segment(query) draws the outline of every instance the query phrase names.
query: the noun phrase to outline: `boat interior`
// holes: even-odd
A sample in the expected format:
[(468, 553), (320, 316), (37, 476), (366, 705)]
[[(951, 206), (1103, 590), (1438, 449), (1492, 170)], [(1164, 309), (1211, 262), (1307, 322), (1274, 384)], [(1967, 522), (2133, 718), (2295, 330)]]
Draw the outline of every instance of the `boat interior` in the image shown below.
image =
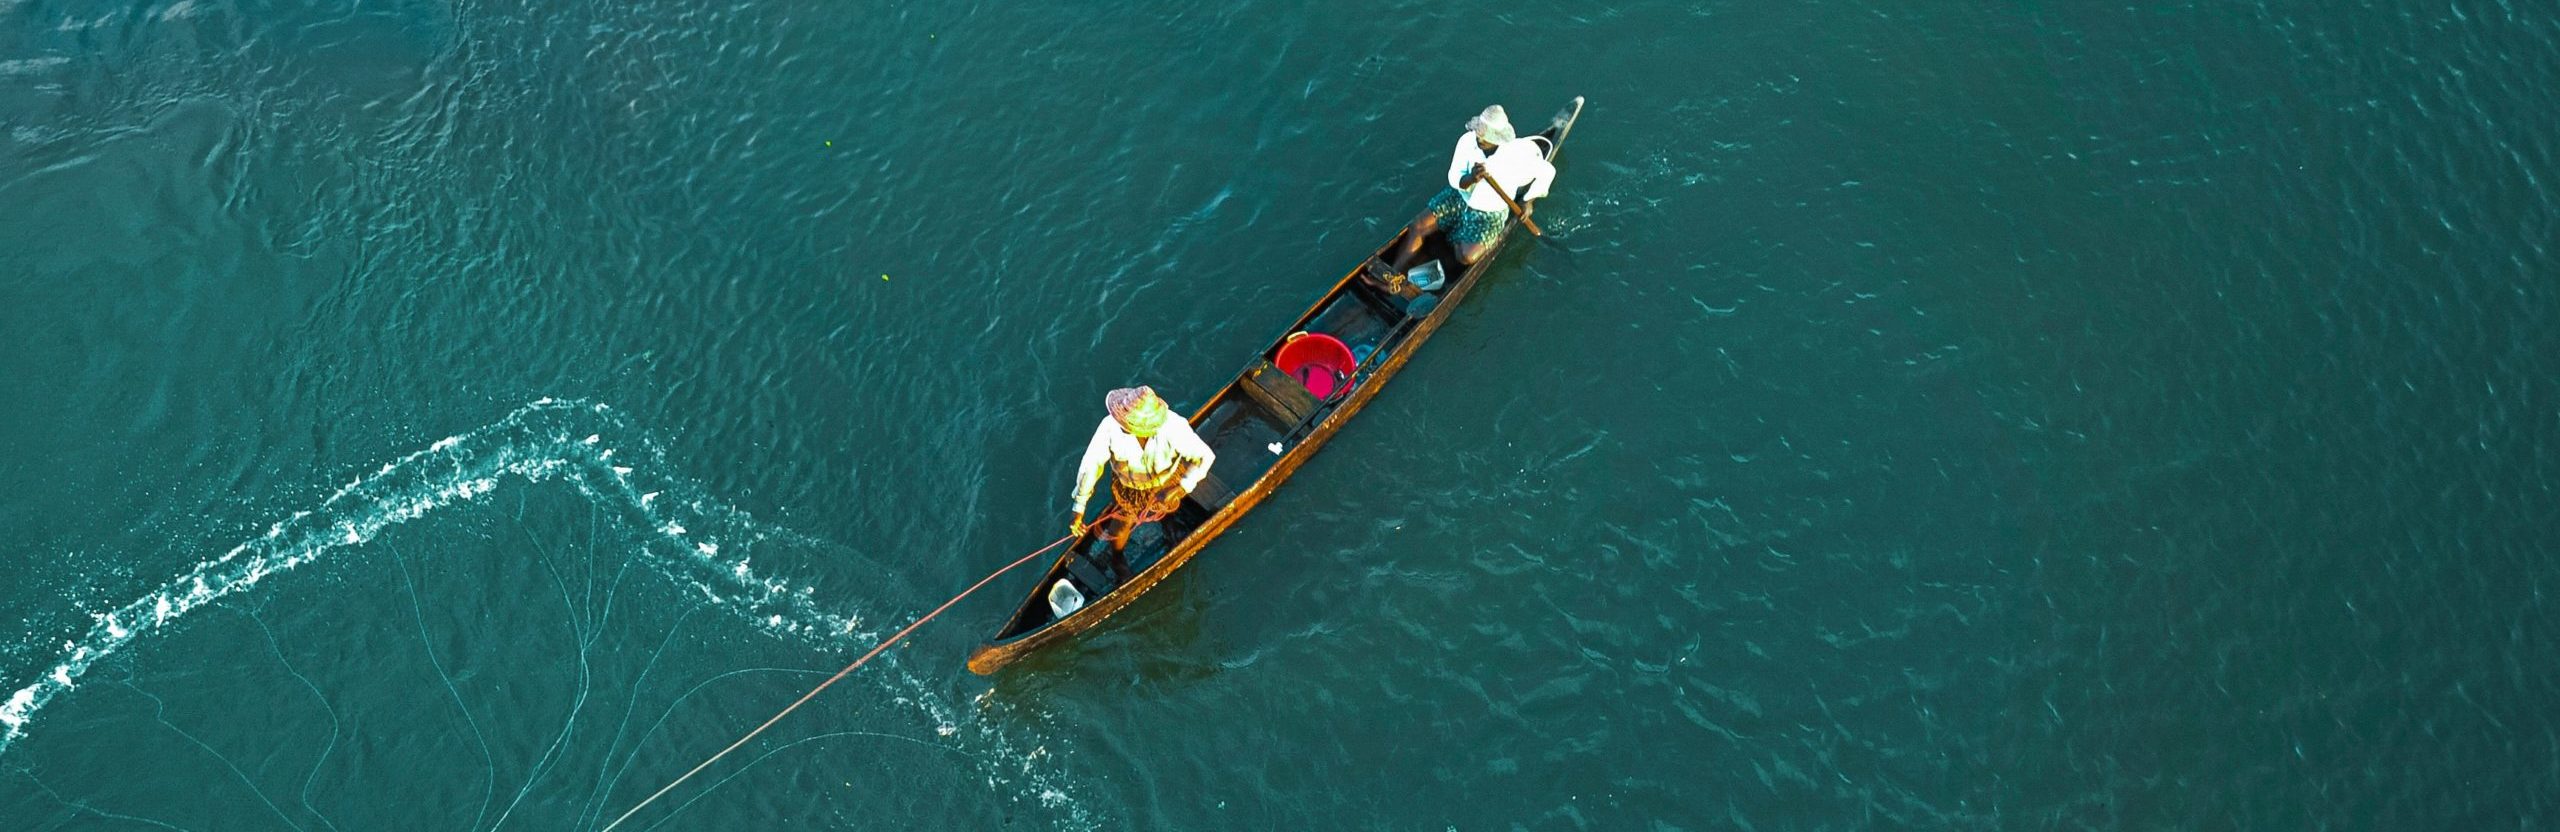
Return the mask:
[[(1088, 603), (1118, 588), (1126, 579), (1153, 566), (1198, 527), (1251, 486), (1367, 379), (1375, 362), (1391, 352), (1392, 341), (1436, 306), (1437, 293), (1384, 280), (1384, 263), (1347, 280), (1254, 359), (1250, 366), (1212, 400), (1193, 428), (1217, 455), (1211, 470), (1172, 516), (1134, 531), (1127, 546), (1125, 572), (1114, 568), (1107, 541), (1094, 534), (1080, 539), (1042, 592)], [(1286, 353), (1293, 338), (1325, 335), (1348, 353), (1348, 367), (1290, 367)], [(1027, 603), (998, 638), (1035, 630), (1082, 605), (1071, 600), (1066, 603)], [(1424, 244), (1428, 261), (1452, 276), (1457, 274), (1454, 248), (1436, 234)], [(1055, 590), (1060, 579), (1073, 585), (1071, 591)], [(1434, 287), (1445, 290), (1454, 279)]]
[[(1394, 276), (1382, 258), (1402, 247), (1407, 229), (1391, 241), (1262, 351), (1236, 379), (1211, 399), (1193, 428), (1217, 455), (1212, 469), (1174, 514), (1133, 532), (1127, 546), (1125, 572), (1114, 568), (1107, 540), (1093, 533), (1083, 537), (996, 637), (1001, 641), (1039, 629), (1114, 590), (1168, 555), (1189, 535), (1255, 483), (1361, 385), (1370, 382), (1374, 368), (1437, 306), (1442, 295), (1465, 282), (1466, 270), (1443, 233), (1425, 239), (1417, 267)], [(1332, 353), (1334, 363), (1315, 366), (1293, 362), (1292, 353)], [(1341, 346), (1292, 350), (1293, 340), (1323, 335)], [(1538, 135), (1551, 148), (1549, 134)]]

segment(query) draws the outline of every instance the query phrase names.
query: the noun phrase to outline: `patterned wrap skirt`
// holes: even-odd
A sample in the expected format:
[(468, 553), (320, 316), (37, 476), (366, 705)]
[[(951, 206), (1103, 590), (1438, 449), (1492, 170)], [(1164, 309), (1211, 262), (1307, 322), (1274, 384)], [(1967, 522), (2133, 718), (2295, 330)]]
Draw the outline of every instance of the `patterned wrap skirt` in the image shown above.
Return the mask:
[(1133, 526), (1155, 522), (1179, 509), (1181, 500), (1187, 493), (1180, 487), (1179, 478), (1188, 466), (1178, 466), (1172, 471), (1167, 472), (1153, 485), (1132, 486), (1127, 483), (1133, 478), (1124, 470), (1115, 470), (1111, 485), (1113, 501), (1118, 510)]
[(1498, 234), (1507, 218), (1507, 212), (1480, 211), (1468, 205), (1465, 195), (1456, 188), (1444, 188), (1428, 203), (1428, 210), (1455, 244), (1483, 244)]

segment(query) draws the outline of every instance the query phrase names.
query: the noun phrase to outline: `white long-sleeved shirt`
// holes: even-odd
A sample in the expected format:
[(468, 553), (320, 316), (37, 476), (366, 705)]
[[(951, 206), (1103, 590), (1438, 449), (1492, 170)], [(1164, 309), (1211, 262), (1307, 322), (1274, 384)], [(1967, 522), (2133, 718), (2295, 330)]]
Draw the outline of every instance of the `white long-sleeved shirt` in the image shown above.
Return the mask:
[[(1461, 133), (1454, 152), (1448, 177), (1449, 187), (1456, 188), (1478, 163), (1484, 164), (1491, 177), (1516, 194), (1523, 188), (1528, 188), (1528, 196), (1520, 200), (1525, 203), (1547, 195), (1549, 185), (1556, 171), (1536, 142), (1526, 138), (1516, 139), (1499, 146), (1490, 157), (1483, 153), (1476, 142), (1474, 132)], [(1467, 193), (1468, 206), (1476, 210), (1507, 214), (1508, 208), (1490, 184), (1480, 179)]]
[(1126, 432), (1114, 417), (1105, 416), (1097, 427), (1080, 464), (1074, 503), (1076, 513), (1082, 514), (1099, 479), (1112, 460), (1118, 460), (1134, 471), (1144, 474), (1161, 474), (1184, 462), (1191, 463), (1179, 484), (1186, 493), (1195, 487), (1207, 475), (1216, 455), (1181, 416), (1169, 414), (1157, 434), (1142, 446), (1137, 438)]

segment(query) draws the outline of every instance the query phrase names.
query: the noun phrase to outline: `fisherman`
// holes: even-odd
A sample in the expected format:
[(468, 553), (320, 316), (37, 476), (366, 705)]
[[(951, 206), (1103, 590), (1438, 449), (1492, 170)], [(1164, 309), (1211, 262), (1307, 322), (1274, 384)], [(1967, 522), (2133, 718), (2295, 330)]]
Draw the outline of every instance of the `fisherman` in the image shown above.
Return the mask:
[(1462, 265), (1473, 265), (1505, 226), (1510, 211), (1493, 183), (1509, 190), (1527, 213), (1535, 212), (1531, 201), (1544, 197), (1556, 172), (1537, 141), (1519, 140), (1502, 106), (1493, 104), (1467, 123), (1467, 131), (1458, 138), (1447, 177), (1449, 187), (1437, 193), (1422, 214), (1413, 221), (1388, 266), (1399, 275), (1414, 266), (1427, 235), (1445, 229)]
[(1124, 579), (1130, 572), (1124, 548), (1136, 526), (1158, 521), (1178, 508), (1181, 500), (1206, 477), (1216, 455), (1181, 416), (1171, 413), (1166, 403), (1148, 387), (1115, 389), (1106, 395), (1105, 404), (1109, 414), (1097, 427), (1079, 466), (1071, 533), (1080, 536), (1086, 531), (1085, 508), (1105, 465), (1112, 469), (1112, 497), (1116, 510), (1104, 518), (1114, 568)]

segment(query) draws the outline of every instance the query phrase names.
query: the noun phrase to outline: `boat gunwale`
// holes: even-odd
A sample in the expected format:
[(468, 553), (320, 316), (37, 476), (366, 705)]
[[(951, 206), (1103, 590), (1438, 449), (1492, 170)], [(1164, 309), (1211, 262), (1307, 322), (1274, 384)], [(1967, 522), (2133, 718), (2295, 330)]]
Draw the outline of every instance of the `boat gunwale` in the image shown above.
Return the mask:
[[(1190, 530), (1162, 557), (1065, 617), (1010, 635), (988, 638), (973, 649), (966, 663), (971, 671), (986, 676), (1035, 650), (1084, 632), (1128, 606), (1183, 565), (1262, 502), (1362, 410), (1452, 314), (1509, 243), (1519, 220), (1513, 216), (1483, 255), (1449, 283), (1434, 307), (1420, 319), (1400, 322), (1380, 341), (1385, 360), (1356, 375), (1350, 393), (1311, 425), (1298, 425), (1290, 434), (1301, 437), (1248, 486)], [(1265, 344), (1248, 365), (1188, 417), (1195, 425), (1240, 392), (1249, 377), (1292, 334), (1300, 331), (1351, 288), (1371, 262), (1379, 259), (1403, 238), (1403, 229), (1344, 274), (1274, 340)], [(997, 633), (1016, 624), (1036, 604), (1046, 603), (1044, 588), (1067, 572), (1069, 563), (1098, 531), (1090, 528), (1068, 545)], [(1569, 105), (1574, 115), (1556, 128), (1545, 157), (1552, 163), (1583, 109), (1579, 96)]]

